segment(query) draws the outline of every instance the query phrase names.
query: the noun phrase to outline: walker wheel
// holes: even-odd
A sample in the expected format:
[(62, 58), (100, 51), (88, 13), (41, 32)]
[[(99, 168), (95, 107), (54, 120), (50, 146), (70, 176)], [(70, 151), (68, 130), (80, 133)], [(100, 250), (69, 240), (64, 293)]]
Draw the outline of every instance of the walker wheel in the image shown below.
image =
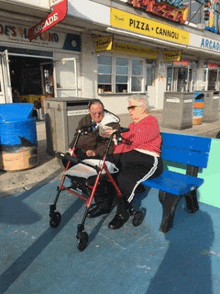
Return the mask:
[(132, 222), (133, 226), (137, 227), (138, 226), (142, 223), (143, 219), (143, 213), (140, 211), (135, 211), (133, 217)]
[(86, 232), (82, 232), (80, 235), (80, 237), (78, 239), (77, 243), (77, 247), (79, 251), (83, 251), (87, 246), (88, 242), (88, 234)]
[(55, 228), (58, 227), (61, 221), (61, 214), (59, 212), (55, 212), (51, 218), (50, 216), (50, 226), (51, 228)]

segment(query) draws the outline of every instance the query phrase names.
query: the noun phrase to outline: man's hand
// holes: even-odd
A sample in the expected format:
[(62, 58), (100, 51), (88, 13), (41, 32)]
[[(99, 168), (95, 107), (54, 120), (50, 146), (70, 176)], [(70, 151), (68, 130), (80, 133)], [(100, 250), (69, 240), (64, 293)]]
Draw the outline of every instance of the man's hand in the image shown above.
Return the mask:
[(69, 154), (72, 155), (74, 151), (74, 150), (70, 148), (69, 148), (67, 152), (71, 153)]
[(87, 149), (86, 154), (88, 157), (92, 157), (96, 155), (94, 151), (92, 150), (88, 150)]

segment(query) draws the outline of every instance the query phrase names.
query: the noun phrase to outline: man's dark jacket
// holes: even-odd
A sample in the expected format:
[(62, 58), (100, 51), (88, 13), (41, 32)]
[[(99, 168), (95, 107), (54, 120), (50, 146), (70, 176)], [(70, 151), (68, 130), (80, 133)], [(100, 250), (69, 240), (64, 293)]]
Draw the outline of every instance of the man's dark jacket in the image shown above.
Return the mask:
[[(95, 151), (96, 156), (103, 156), (109, 140), (108, 138), (101, 137), (99, 134), (99, 128), (96, 128), (96, 129), (90, 132), (89, 132), (85, 135), (80, 135), (78, 143), (76, 147), (82, 150), (85, 154), (87, 150), (91, 150)], [(102, 121), (104, 125), (112, 127), (114, 129), (118, 129), (120, 126), (119, 122), (119, 118), (110, 112), (106, 110), (104, 112), (104, 116)], [(74, 144), (75, 140), (77, 134), (79, 129), (83, 126), (90, 125), (92, 124), (92, 119), (90, 115), (91, 114), (88, 114), (80, 120), (73, 139), (69, 147), (72, 148)], [(108, 152), (108, 154), (112, 154), (113, 152), (113, 142)]]

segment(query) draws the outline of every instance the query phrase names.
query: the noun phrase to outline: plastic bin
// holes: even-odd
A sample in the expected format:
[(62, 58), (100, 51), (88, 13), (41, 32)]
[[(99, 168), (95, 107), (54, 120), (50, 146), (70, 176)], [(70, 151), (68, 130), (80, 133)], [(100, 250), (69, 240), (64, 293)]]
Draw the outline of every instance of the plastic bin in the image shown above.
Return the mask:
[(204, 112), (203, 121), (206, 122), (213, 122), (218, 120), (219, 118), (219, 97), (220, 99), (219, 93), (220, 95), (219, 91), (205, 91), (204, 108)]
[(36, 126), (36, 118), (32, 117), (33, 111), (33, 104), (27, 103), (8, 103), (6, 104), (1, 104), (0, 107), (0, 169), (8, 171), (12, 171), (28, 169), (33, 167), (37, 165), (38, 161), (37, 139)]
[(55, 151), (63, 152), (67, 151), (75, 133), (75, 131), (81, 118), (87, 114), (88, 114), (88, 105), (91, 99), (73, 97), (65, 98), (55, 98), (51, 97), (49, 98), (45, 98), (44, 103), (46, 132), (47, 146), (46, 152), (54, 157)]
[(203, 117), (204, 113), (204, 99), (205, 95), (204, 92), (195, 92), (194, 95), (193, 112), (193, 125), (198, 125), (202, 124)]
[(192, 126), (193, 109), (194, 93), (188, 92), (187, 93), (181, 92), (165, 92), (164, 95), (164, 103), (162, 119), (162, 126), (164, 127), (176, 129), (182, 129), (191, 128)]

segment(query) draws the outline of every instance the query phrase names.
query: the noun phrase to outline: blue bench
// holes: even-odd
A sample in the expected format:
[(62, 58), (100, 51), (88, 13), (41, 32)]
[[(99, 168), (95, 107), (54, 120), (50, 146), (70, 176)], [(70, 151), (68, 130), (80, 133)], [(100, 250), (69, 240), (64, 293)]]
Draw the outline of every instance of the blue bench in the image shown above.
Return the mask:
[[(159, 189), (159, 200), (163, 208), (163, 213), (160, 228), (160, 232), (167, 233), (172, 228), (175, 211), (177, 204), (182, 197), (185, 197), (187, 210), (191, 213), (195, 213), (199, 208), (196, 191), (203, 183), (203, 179), (198, 177), (198, 174), (201, 168), (206, 168), (207, 166), (211, 142), (211, 138), (207, 138), (185, 135), (166, 133), (161, 133), (162, 138), (161, 153), (161, 157), (164, 163), (164, 170), (158, 178), (148, 180), (142, 183), (145, 186)], [(186, 169), (186, 174), (176, 172), (169, 170), (169, 166), (180, 165)]]

